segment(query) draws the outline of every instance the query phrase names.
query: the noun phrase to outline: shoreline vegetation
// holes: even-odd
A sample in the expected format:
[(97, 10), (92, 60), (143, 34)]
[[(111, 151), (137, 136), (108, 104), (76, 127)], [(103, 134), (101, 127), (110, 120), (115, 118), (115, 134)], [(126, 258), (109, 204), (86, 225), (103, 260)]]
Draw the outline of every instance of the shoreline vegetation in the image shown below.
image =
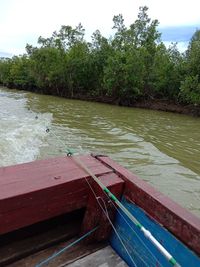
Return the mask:
[(190, 41), (187, 49), (184, 53), (180, 53), (177, 48), (176, 44), (172, 44), (168, 49), (161, 40), (161, 35), (157, 29), (159, 22), (156, 20), (151, 20), (148, 15), (148, 8), (145, 6), (139, 8), (138, 18), (128, 27), (125, 26), (123, 18), (121, 14), (113, 17), (113, 36), (109, 38), (105, 38), (97, 29), (93, 34), (89, 43), (85, 39), (85, 30), (81, 24), (74, 28), (70, 26), (61, 26), (60, 30), (53, 32), (52, 36), (48, 38), (39, 37), (38, 42), (38, 48), (28, 44), (26, 46), (26, 54), (9, 58), (0, 58), (0, 84), (9, 88), (14, 88), (21, 89), (43, 94), (54, 95), (69, 98), (94, 101), (125, 106), (145, 108), (158, 110), (169, 111), (200, 116), (200, 30), (196, 30)]

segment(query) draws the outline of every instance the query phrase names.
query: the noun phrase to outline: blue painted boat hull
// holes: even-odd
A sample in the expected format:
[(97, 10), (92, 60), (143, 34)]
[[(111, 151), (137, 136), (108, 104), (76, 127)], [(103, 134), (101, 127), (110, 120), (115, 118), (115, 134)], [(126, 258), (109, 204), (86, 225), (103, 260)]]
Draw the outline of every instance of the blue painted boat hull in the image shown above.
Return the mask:
[[(113, 231), (110, 240), (111, 245), (118, 254), (126, 261), (129, 266), (167, 266), (165, 267), (172, 266), (160, 252), (155, 247), (131, 221), (120, 211), (118, 211), (116, 217), (115, 221), (115, 225), (116, 229), (124, 243), (134, 262), (131, 261), (130, 257), (127, 253), (117, 236)], [(200, 266), (200, 258), (192, 251), (161, 225), (147, 215), (144, 210), (143, 210), (134, 204), (129, 202), (123, 196), (122, 203), (141, 224), (152, 233), (152, 234), (168, 251), (177, 261), (181, 266), (186, 266), (195, 267)]]

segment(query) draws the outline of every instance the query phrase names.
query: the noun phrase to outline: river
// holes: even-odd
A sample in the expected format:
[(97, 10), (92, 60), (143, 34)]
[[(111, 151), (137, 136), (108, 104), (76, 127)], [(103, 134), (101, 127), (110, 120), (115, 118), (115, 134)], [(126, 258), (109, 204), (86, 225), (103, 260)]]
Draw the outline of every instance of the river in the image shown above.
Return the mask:
[[(61, 155), (65, 153), (67, 147), (74, 149), (77, 153), (85, 153), (96, 152), (106, 154), (127, 168), (165, 194), (200, 217), (200, 118), (177, 114), (140, 109), (115, 106), (90, 102), (66, 99), (57, 97), (34, 94), (29, 92), (0, 88), (0, 166), (5, 166)], [(51, 132), (46, 133), (47, 126)]]

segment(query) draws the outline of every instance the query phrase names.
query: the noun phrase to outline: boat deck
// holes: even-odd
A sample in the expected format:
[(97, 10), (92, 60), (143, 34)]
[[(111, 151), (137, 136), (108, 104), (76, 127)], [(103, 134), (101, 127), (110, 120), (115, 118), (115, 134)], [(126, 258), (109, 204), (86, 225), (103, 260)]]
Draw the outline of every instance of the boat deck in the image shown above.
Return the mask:
[[(138, 247), (138, 238), (130, 234), (130, 228), (136, 231), (134, 222), (121, 221), (118, 213), (110, 200), (94, 180), (92, 174), (119, 199), (121, 199), (124, 206), (146, 228), (151, 231), (160, 243), (164, 245), (182, 266), (199, 266), (200, 246), (200, 220), (167, 197), (109, 158), (101, 155), (87, 155), (75, 157), (63, 157), (38, 161), (7, 167), (0, 167), (0, 266), (9, 265), (13, 267), (34, 266), (43, 261), (90, 231), (96, 229), (86, 241), (59, 256), (57, 260), (52, 262), (47, 266), (99, 266), (103, 267), (110, 266), (123, 266), (123, 262), (109, 249), (107, 241), (124, 260), (129, 264), (129, 260), (123, 248), (111, 233), (111, 228), (109, 221), (113, 221), (116, 228), (125, 239), (126, 244), (131, 248), (132, 258), (138, 255), (138, 262), (150, 259), (144, 249), (144, 245), (148, 240), (144, 239)], [(149, 254), (156, 256), (156, 264), (160, 261), (162, 266), (168, 266), (165, 257), (158, 252), (150, 242), (147, 249)], [(65, 216), (61, 223), (48, 222), (60, 216)], [(38, 230), (45, 221), (49, 227), (44, 227), (37, 240)], [(77, 157), (91, 171), (87, 171), (77, 162)], [(73, 221), (72, 212), (78, 212), (78, 218)], [(50, 226), (52, 232), (51, 239), (48, 231)], [(105, 210), (99, 204), (99, 200), (104, 204)], [(138, 232), (140, 239), (145, 237)], [(140, 260), (141, 250), (144, 256)], [(185, 259), (186, 251), (189, 256)], [(28, 241), (30, 245), (28, 250), (27, 242)], [(27, 241), (29, 237), (33, 239)]]
[(106, 247), (101, 249), (95, 252), (76, 261), (70, 264), (65, 265), (63, 266), (74, 267), (81, 267), (79, 266), (86, 267), (92, 266), (95, 267), (124, 267), (128, 266), (116, 253), (110, 246), (108, 246)]
[[(88, 246), (79, 246), (65, 253), (59, 257), (45, 265), (49, 267), (62, 267), (66, 266), (73, 267), (91, 267), (89, 266), (96, 267), (124, 267), (128, 266), (116, 253), (109, 245), (101, 244), (102, 245), (95, 244)], [(36, 267), (37, 263), (44, 259), (43, 256), (48, 254), (48, 251), (43, 251), (23, 259), (19, 261), (9, 265), (9, 267)], [(49, 252), (56, 249), (54, 248), (48, 250)], [(91, 253), (91, 251), (95, 251)]]
[[(47, 220), (0, 236), (0, 266), (21, 267), (35, 267), (42, 262), (75, 241), (80, 237), (81, 224), (84, 214), (84, 209), (82, 209)], [(99, 241), (91, 240), (87, 239), (83, 240), (65, 251), (47, 264), (43, 265), (44, 266), (55, 267), (60, 266), (99, 266), (106, 267), (113, 266), (120, 267), (127, 266), (124, 262), (109, 245), (108, 241)]]

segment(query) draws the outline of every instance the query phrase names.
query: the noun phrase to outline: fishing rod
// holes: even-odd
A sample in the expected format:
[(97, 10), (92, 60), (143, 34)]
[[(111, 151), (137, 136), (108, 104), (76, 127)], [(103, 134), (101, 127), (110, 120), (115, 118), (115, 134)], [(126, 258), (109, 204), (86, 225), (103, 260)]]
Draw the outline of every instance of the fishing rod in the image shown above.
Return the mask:
[[(90, 170), (78, 157), (74, 157), (73, 154), (72, 150), (71, 150), (67, 148), (67, 156), (70, 156), (77, 164), (80, 167), (92, 177), (93, 179), (106, 194), (116, 205), (135, 225), (138, 228), (142, 231), (144, 235), (160, 252), (167, 260), (172, 266), (177, 267), (181, 267), (177, 261), (175, 259), (164, 247), (151, 233), (151, 232), (144, 227), (129, 211), (117, 198), (101, 181), (97, 178), (95, 174), (93, 174)], [(47, 133), (51, 130), (47, 127), (46, 131)], [(57, 136), (53, 133), (56, 138), (60, 141), (61, 141)]]
[(156, 239), (151, 233), (151, 232), (144, 227), (129, 211), (117, 198), (92, 172), (89, 169), (79, 158), (75, 157), (73, 157), (74, 161), (84, 170), (90, 175), (101, 188), (108, 196), (118, 207), (118, 208), (124, 212), (127, 216), (143, 233), (146, 238), (150, 240), (153, 244), (164, 256), (172, 266), (176, 267), (180, 267), (180, 266), (175, 259), (163, 246), (160, 242), (156, 240)]

